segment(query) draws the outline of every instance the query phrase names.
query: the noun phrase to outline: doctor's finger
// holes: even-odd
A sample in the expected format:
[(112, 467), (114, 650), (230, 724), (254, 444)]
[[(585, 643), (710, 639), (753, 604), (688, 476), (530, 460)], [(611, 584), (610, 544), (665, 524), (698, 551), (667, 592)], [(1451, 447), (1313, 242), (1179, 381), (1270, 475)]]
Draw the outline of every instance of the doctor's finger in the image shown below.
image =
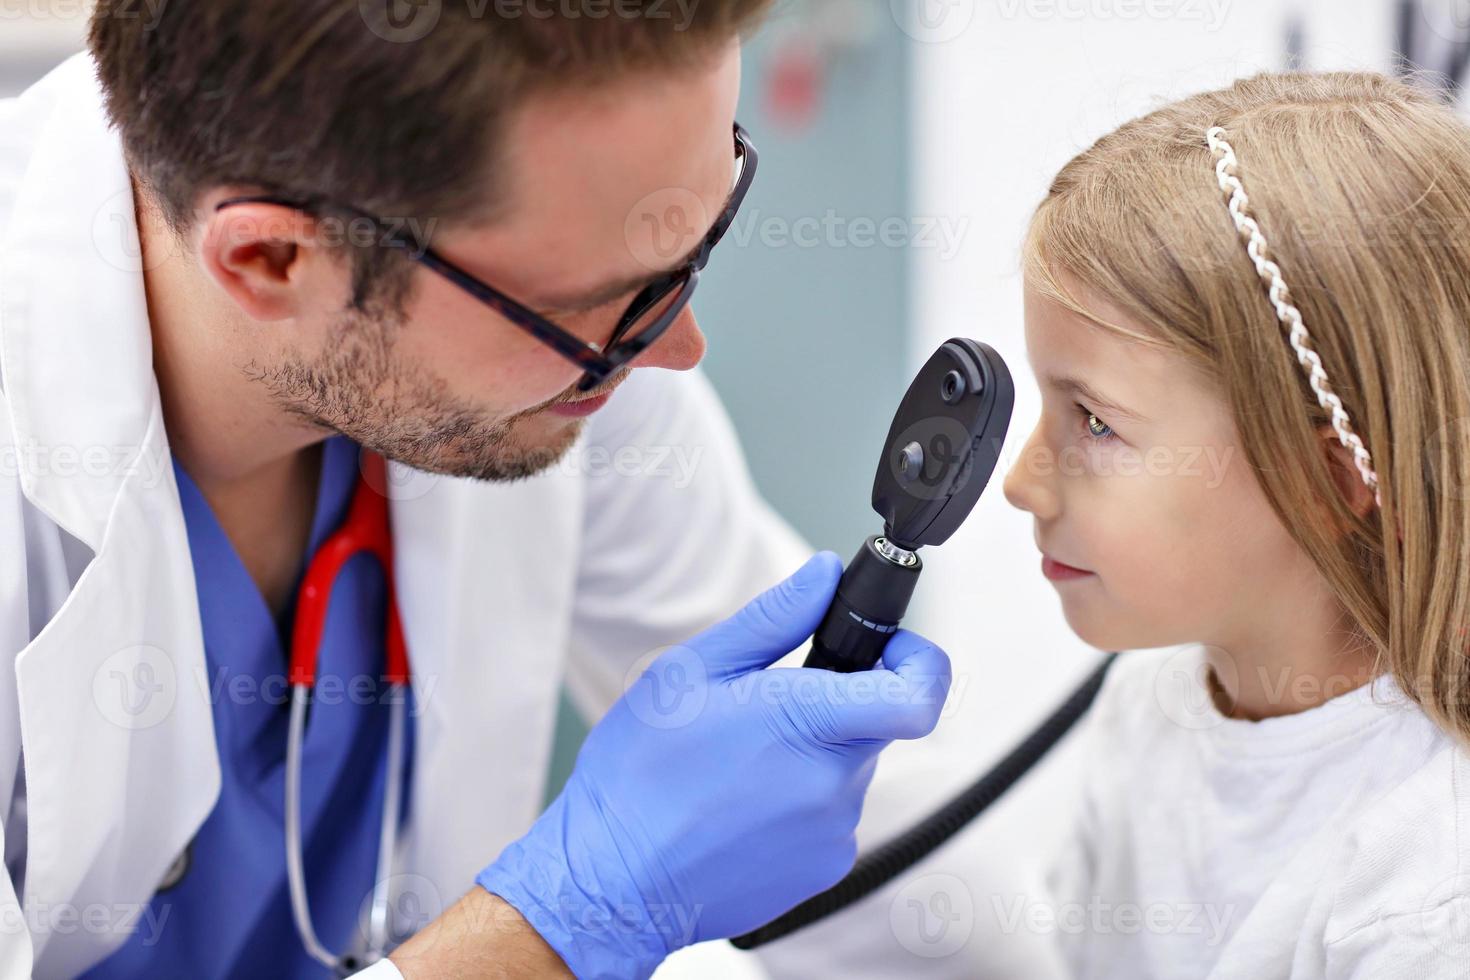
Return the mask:
[(940, 678), (946, 695), (952, 679), (952, 667), (950, 659), (942, 649), (924, 637), (901, 628), (886, 646), (883, 654), (881, 666), (902, 676), (920, 678), (929, 677)]
[(836, 675), (830, 718), (834, 733), (843, 740), (878, 739), (916, 739), (929, 734), (937, 724), (951, 686), (952, 670), (949, 657), (944, 651), (918, 635), (901, 630), (889, 643), (885, 651), (883, 665), (867, 671)]

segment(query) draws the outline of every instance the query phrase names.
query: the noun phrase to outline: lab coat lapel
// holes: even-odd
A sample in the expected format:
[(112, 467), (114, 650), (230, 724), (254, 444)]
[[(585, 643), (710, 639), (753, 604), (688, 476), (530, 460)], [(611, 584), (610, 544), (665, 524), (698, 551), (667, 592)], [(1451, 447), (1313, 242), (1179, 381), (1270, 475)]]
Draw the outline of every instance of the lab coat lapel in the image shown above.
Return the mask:
[(544, 792), (576, 581), (585, 482), (570, 464), (516, 483), (492, 483), (434, 477), (391, 463), (395, 573), (418, 710), (409, 830), (399, 857), (401, 906), (429, 916), (460, 896), (505, 844), (522, 834), (538, 813)]
[[(39, 136), (14, 200), (0, 285), (0, 375), (22, 459), (21, 488), (28, 499), (95, 554), (59, 611), (15, 660), (27, 794), (27, 850), (23, 901), (29, 922), (61, 909), (72, 919), (62, 941), (50, 942), (61, 929), (36, 928), (37, 975), (70, 975), (96, 961), (126, 937), (124, 931), (213, 806), (220, 784), (192, 568), (151, 365), (151, 348), (131, 192), (118, 141), (104, 121), (89, 60), (79, 56), (61, 68), (25, 108)], [(108, 928), (77, 927), (89, 910), (101, 908)]]

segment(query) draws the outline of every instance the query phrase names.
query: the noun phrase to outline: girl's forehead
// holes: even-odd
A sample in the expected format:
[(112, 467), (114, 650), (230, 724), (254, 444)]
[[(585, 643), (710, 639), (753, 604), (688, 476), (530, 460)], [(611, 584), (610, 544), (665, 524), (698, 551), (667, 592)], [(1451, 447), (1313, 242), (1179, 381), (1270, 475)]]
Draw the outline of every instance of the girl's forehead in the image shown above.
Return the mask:
[[(1025, 332), (1028, 359), (1039, 383), (1045, 385), (1049, 379), (1076, 379), (1128, 410), (1151, 421), (1213, 414), (1221, 399), (1215, 385), (1179, 352), (1130, 337), (1091, 321), (1028, 285), (1025, 304)], [(1086, 299), (1088, 311), (1108, 322), (1141, 334), (1148, 332), (1113, 305), (1089, 295)]]

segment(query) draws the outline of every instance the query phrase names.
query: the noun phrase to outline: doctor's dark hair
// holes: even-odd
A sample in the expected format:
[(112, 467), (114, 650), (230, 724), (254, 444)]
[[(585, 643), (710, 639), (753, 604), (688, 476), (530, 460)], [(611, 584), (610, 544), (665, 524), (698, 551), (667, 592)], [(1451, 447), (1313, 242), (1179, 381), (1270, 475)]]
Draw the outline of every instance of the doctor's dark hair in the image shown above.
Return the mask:
[[(175, 234), (182, 238), (195, 222), (200, 195), (222, 184), (244, 185), (264, 193), (307, 194), (427, 227), (492, 222), (505, 192), (492, 180), (506, 118), (529, 95), (599, 85), (633, 74), (693, 68), (757, 24), (772, 0), (353, 0), (98, 0), (88, 36), (110, 118), (120, 133), (131, 170)], [(370, 302), (397, 310), (406, 298), (412, 265), (399, 250), (346, 241), (353, 267), (353, 306), (363, 311)], [(349, 222), (351, 214), (325, 214)]]
[[(1470, 364), (1470, 128), (1427, 91), (1373, 72), (1263, 74), (1165, 106), (1105, 136), (1061, 169), (1032, 219), (1022, 257), (1027, 279), (1039, 292), (1105, 330), (1181, 355), (1223, 394), (1251, 472), (1282, 524), (1319, 570), (1351, 624), (1345, 640), (1377, 657), (1377, 663), (1445, 732), (1470, 745)], [(1372, 456), (1383, 498), (1380, 511), (1349, 462), (1336, 466), (1337, 438), (1294, 353), (1228, 211), (1205, 134), (1214, 125), (1227, 130), (1252, 207), (1351, 423)], [(1110, 323), (1092, 297), (1099, 297), (1131, 323)]]

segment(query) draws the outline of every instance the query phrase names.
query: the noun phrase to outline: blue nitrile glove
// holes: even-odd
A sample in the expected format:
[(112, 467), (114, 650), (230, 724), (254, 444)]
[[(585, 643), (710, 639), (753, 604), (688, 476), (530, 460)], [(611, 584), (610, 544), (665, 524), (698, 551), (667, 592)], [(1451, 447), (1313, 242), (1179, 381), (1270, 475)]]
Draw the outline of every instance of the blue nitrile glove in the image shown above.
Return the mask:
[(760, 925), (841, 879), (856, 860), (855, 830), (879, 751), (893, 739), (922, 737), (936, 725), (951, 681), (946, 654), (915, 634), (898, 631), (873, 671), (846, 674), (803, 668), (763, 670), (811, 635), (831, 601), (842, 567), (836, 555), (826, 551), (729, 619), (659, 656), (591, 732), (563, 792), (524, 837), (508, 846), (476, 881), (514, 906), (581, 978), (646, 977), (668, 953), (693, 942), (736, 935)]

